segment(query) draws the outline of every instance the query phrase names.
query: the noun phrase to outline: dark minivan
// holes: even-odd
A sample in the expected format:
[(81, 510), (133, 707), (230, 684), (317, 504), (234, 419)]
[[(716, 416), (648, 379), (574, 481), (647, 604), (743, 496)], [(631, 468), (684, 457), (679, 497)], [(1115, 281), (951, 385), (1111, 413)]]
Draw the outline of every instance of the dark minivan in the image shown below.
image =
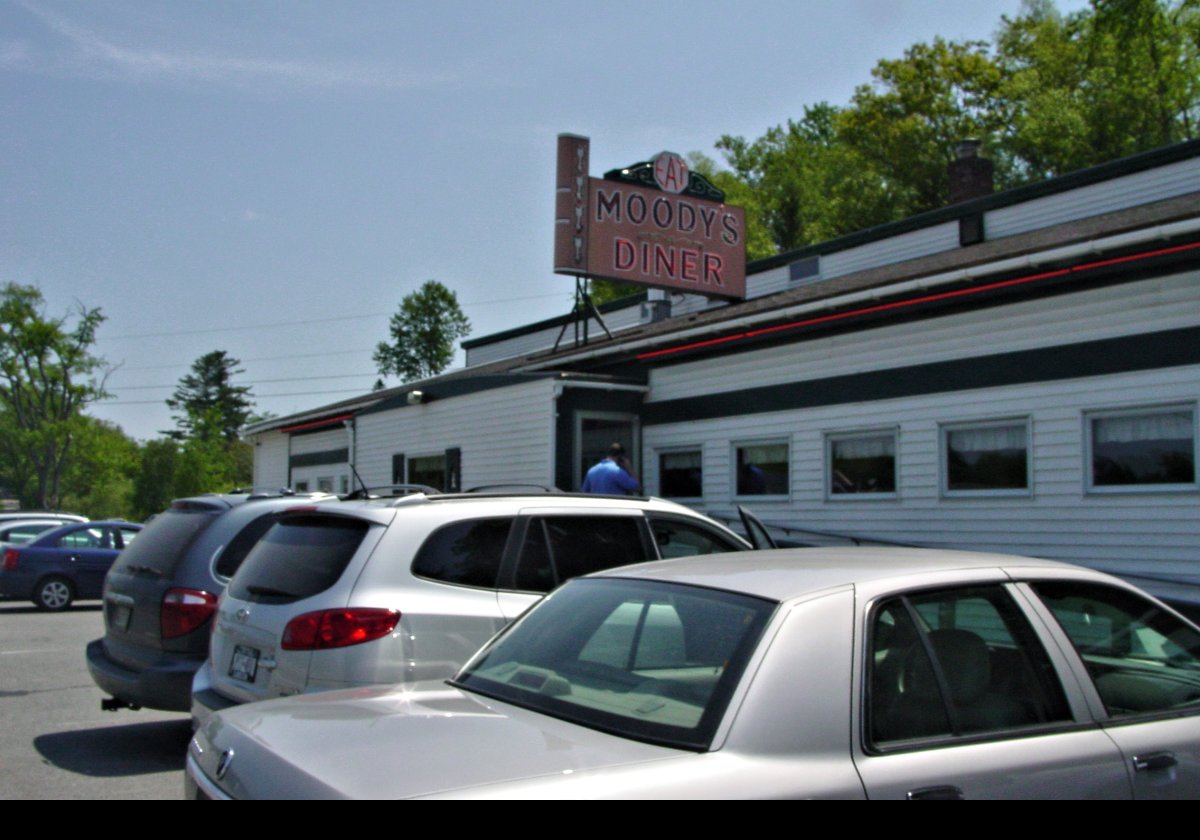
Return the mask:
[(153, 518), (138, 538), (119, 558), (107, 575), (103, 596), (105, 636), (87, 645), (88, 670), (96, 684), (111, 696), (100, 703), (105, 710), (149, 708), (186, 712), (190, 710), (192, 677), (208, 655), (211, 623), (219, 594), (254, 544), (273, 524), (277, 513), (302, 501), (331, 497), (326, 494), (214, 494), (176, 500), (169, 509)]

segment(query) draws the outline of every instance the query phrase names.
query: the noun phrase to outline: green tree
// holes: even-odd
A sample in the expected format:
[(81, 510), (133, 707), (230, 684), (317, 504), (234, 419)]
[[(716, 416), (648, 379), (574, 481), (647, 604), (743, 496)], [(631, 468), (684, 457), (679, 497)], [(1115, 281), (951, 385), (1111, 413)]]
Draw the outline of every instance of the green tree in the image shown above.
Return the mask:
[(430, 280), (425, 282), (419, 290), (404, 297), (397, 312), (390, 319), (391, 342), (380, 342), (377, 346), (373, 358), (381, 375), (395, 375), (407, 382), (436, 375), (444, 370), (453, 360), (456, 342), (470, 333), (470, 324), (459, 305), (456, 294), (437, 281)]
[(16, 489), (23, 507), (52, 508), (59, 506), (62, 476), (75, 442), (85, 425), (81, 412), (89, 404), (105, 397), (104, 381), (107, 371), (103, 361), (92, 354), (97, 329), (104, 319), (100, 310), (79, 306), (73, 317), (51, 318), (45, 315), (45, 300), (37, 287), (8, 284), (0, 294), (0, 404), (4, 408), (0, 424), (0, 449), (8, 457), (12, 476), (20, 476)]
[(167, 508), (176, 496), (176, 474), (179, 458), (179, 444), (169, 436), (145, 442), (140, 448), (138, 468), (134, 483), (131, 500), (132, 517), (142, 520)]
[(253, 451), (250, 445), (240, 440), (227, 440), (222, 433), (226, 417), (218, 407), (211, 407), (204, 413), (194, 418), (193, 433), (183, 440), (176, 457), (172, 492), (177, 497), (217, 491), (226, 493), (236, 487), (247, 486), (252, 482)]
[(905, 211), (901, 201), (902, 188), (882, 175), (866, 156), (838, 134), (843, 110), (823, 102), (805, 109), (803, 118), (769, 129), (764, 136), (752, 142), (740, 137), (724, 136), (717, 143), (733, 169), (733, 174), (755, 198), (742, 200), (748, 211), (751, 244), (755, 241), (755, 228), (760, 227), (775, 250), (789, 250), (896, 218)]
[(980, 139), (1003, 179), (1007, 162), (997, 158), (997, 139), (1003, 127), (1000, 110), (996, 106), (1002, 79), (1002, 72), (985, 42), (948, 42), (938, 38), (931, 44), (917, 44), (909, 48), (901, 59), (879, 61), (873, 70), (874, 84), (859, 86), (852, 99), (851, 106), (840, 113), (836, 135), (868, 165), (882, 188), (890, 188), (893, 217), (901, 217), (945, 205), (948, 193), (947, 165), (954, 159), (957, 144), (964, 139)]
[(1048, 0), (1029, 0), (1015, 19), (1002, 18), (995, 44), (938, 40), (912, 45), (901, 58), (878, 61), (870, 84), (860, 85), (844, 108), (821, 103), (805, 109), (803, 117), (769, 129), (757, 140), (726, 136), (717, 141), (735, 178), (755, 194), (742, 204), (756, 208), (776, 248), (788, 250), (943, 206), (948, 198), (947, 167), (960, 140), (977, 139), (994, 165), (997, 188), (1004, 189), (1194, 137), (1200, 113), (1200, 1), (1095, 0), (1092, 7), (1063, 17)]
[(1005, 80), (1001, 87), (1002, 114), (1009, 129), (1002, 142), (1025, 180), (1049, 177), (1197, 136), (1197, 119), (1200, 114), (1200, 5), (1193, 0), (1171, 4), (1156, 0), (1108, 0), (1064, 18), (1048, 0), (1027, 3), (1016, 19), (1004, 18), (997, 39), (997, 59)]
[(130, 517), (133, 513), (133, 497), (140, 456), (138, 443), (127, 436), (117, 425), (84, 415), (81, 420), (72, 453), (65, 469), (61, 504), (64, 509), (85, 514), (92, 518), (109, 518)]
[(240, 361), (219, 350), (204, 354), (194, 362), (190, 373), (183, 376), (172, 397), (165, 402), (176, 413), (174, 417), (178, 429), (167, 434), (178, 440), (191, 438), (217, 436), (231, 443), (238, 440), (241, 429), (250, 417), (254, 408), (249, 387), (233, 385), (233, 376), (245, 372), (238, 367)]

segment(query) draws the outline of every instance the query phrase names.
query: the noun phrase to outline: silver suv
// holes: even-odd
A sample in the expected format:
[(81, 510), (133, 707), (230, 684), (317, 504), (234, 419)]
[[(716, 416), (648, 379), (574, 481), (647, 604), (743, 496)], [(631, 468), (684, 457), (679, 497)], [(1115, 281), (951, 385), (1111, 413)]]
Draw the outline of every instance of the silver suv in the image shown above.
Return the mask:
[(246, 558), (220, 599), (208, 659), (194, 679), (192, 713), (197, 725), (224, 707), (273, 697), (364, 685), (404, 683), (448, 677), (492, 636), (543, 595), (570, 578), (602, 569), (655, 559), (751, 549), (751, 545), (724, 526), (685, 507), (659, 499), (573, 495), (414, 494), (400, 499), (297, 506), (283, 514)]

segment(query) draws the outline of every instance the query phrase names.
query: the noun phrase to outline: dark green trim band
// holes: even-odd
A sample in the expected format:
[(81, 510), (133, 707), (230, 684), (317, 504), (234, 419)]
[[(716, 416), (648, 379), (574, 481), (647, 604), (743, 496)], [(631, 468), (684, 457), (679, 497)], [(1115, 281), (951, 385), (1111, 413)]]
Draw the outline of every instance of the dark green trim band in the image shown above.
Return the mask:
[(338, 464), (349, 463), (349, 448), (338, 449), (291, 455), (289, 459), (289, 469), (330, 464)]
[(732, 391), (645, 404), (642, 408), (643, 426), (853, 403), (1009, 385), (1042, 382), (1196, 364), (1200, 364), (1200, 326), (1030, 350), (1019, 351)]

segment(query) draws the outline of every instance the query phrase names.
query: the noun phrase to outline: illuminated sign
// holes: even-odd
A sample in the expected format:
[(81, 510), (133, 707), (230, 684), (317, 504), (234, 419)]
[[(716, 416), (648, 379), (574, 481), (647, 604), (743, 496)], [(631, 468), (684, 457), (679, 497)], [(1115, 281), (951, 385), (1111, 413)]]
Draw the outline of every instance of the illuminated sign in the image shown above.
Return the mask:
[(741, 299), (745, 297), (745, 222), (743, 209), (724, 204), (723, 195), (698, 173), (691, 172), (682, 157), (665, 151), (646, 163), (607, 173), (603, 179), (588, 176), (589, 139), (565, 134), (559, 136), (556, 204), (555, 273), (589, 276), (721, 298)]

